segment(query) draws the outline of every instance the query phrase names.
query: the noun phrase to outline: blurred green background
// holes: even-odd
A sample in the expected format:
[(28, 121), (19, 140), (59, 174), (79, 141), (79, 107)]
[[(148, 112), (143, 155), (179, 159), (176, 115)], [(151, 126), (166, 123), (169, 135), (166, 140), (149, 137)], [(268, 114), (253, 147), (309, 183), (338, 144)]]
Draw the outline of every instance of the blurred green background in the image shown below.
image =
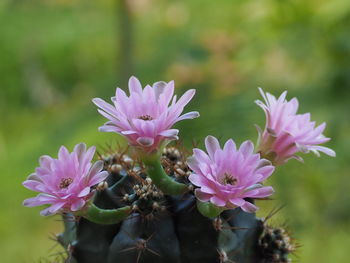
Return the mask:
[(266, 216), (272, 207), (285, 204), (285, 208), (270, 221), (274, 224), (287, 224), (301, 245), (294, 258), (298, 262), (316, 263), (331, 262), (349, 262), (348, 249), (350, 245), (350, 153), (350, 1), (346, 0), (149, 0), (0, 0), (0, 171), (1, 181), (0, 242), (1, 262), (45, 262), (52, 259), (56, 249), (50, 249), (54, 244), (49, 238), (50, 233), (58, 233), (62, 228), (58, 217), (44, 218), (39, 215), (40, 208), (24, 208), (21, 204), (24, 199), (34, 195), (20, 184), (37, 167), (39, 155), (56, 155), (60, 144), (70, 147), (82, 141), (99, 146), (122, 139), (116, 135), (97, 132), (97, 127), (105, 121), (96, 111), (90, 99), (97, 96), (107, 99), (113, 95), (116, 86), (124, 87), (128, 76), (134, 73), (144, 84), (162, 80), (175, 80), (178, 95), (190, 88), (197, 88), (197, 94), (186, 110), (200, 110), (200, 119), (178, 123), (182, 139), (190, 148), (192, 139), (201, 142), (208, 133), (226, 140), (231, 137), (240, 142), (247, 139), (255, 140), (257, 135), (253, 124), (264, 126), (264, 113), (253, 102), (260, 97), (256, 88), (260, 86), (278, 96), (284, 89), (289, 91), (288, 99), (297, 96), (300, 102), (300, 112), (312, 112), (313, 119), (319, 123), (326, 121), (328, 125), (325, 134), (333, 139), (326, 145), (338, 152), (335, 159), (325, 156), (318, 158), (310, 154), (305, 156), (305, 165), (293, 160), (279, 169), (269, 181), (276, 188), (275, 200), (262, 202), (259, 216)]

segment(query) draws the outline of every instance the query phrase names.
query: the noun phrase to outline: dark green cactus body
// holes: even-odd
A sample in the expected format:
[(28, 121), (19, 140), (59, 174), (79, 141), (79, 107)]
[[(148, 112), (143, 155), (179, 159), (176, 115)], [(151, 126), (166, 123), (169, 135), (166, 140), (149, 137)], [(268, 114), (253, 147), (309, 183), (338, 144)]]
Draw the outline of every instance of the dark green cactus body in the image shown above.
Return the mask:
[[(107, 182), (109, 187), (99, 191), (95, 197), (94, 203), (100, 208), (113, 209), (129, 205), (133, 207), (133, 212), (122, 223), (111, 225), (100, 225), (81, 218), (75, 221), (68, 215), (64, 216), (66, 230), (58, 238), (62, 245), (71, 251), (71, 262), (86, 263), (208, 263), (221, 263), (225, 262), (250, 263), (262, 262), (259, 246), (259, 237), (263, 231), (264, 224), (252, 214), (244, 212), (240, 209), (226, 210), (218, 217), (213, 219), (205, 217), (199, 213), (196, 207), (196, 199), (192, 192), (176, 196), (163, 195), (145, 175), (141, 168), (136, 167), (117, 158), (109, 158), (106, 162), (106, 169), (111, 172)], [(186, 182), (186, 176), (180, 177), (174, 173), (174, 165), (164, 168), (168, 173), (179, 181)], [(175, 169), (182, 169), (179, 173), (186, 172), (186, 167), (175, 167)], [(177, 160), (167, 159), (174, 164)]]

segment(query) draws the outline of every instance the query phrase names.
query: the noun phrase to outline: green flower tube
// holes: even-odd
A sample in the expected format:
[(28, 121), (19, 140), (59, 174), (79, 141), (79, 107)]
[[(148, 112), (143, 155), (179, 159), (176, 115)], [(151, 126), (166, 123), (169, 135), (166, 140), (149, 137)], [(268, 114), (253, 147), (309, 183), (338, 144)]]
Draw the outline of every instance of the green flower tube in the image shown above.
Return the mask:
[(198, 200), (197, 201), (197, 208), (200, 213), (204, 216), (209, 218), (213, 218), (218, 216), (226, 209), (223, 207), (218, 207), (213, 204), (209, 202), (202, 202)]
[(76, 213), (76, 215), (81, 216), (87, 219), (92, 222), (99, 224), (116, 224), (128, 217), (131, 211), (131, 207), (129, 206), (122, 207), (117, 209), (103, 209), (99, 208), (93, 204), (92, 203), (87, 207), (88, 208), (83, 210)]
[(152, 179), (152, 181), (163, 193), (173, 195), (177, 195), (182, 194), (188, 191), (188, 186), (184, 184), (175, 181), (165, 173), (160, 161), (160, 154), (156, 153), (153, 153), (148, 155), (144, 154), (143, 153), (142, 160), (146, 167), (148, 176)]

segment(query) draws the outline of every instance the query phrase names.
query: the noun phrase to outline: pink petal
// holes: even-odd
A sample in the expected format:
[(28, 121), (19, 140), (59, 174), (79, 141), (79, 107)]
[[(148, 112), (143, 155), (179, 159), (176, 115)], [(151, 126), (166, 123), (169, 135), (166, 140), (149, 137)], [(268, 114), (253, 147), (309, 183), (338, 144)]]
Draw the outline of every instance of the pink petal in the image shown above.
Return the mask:
[(209, 194), (216, 194), (216, 190), (211, 188), (211, 186), (209, 185), (201, 185), (201, 188), (200, 188), (202, 192)]
[(140, 94), (142, 94), (142, 86), (140, 82), (136, 77), (132, 76), (132, 78), (131, 76), (128, 83), (130, 95), (131, 94), (134, 92)]
[(42, 182), (42, 180), (40, 176), (35, 173), (30, 174), (27, 178), (27, 180), (35, 181)]
[(241, 206), (242, 210), (249, 213), (253, 213), (257, 211), (258, 209), (259, 208), (249, 202), (245, 201), (245, 203)]
[(63, 161), (66, 162), (69, 158), (69, 153), (66, 147), (65, 146), (61, 146), (59, 150), (58, 157), (58, 159)]
[(99, 98), (94, 98), (92, 101), (94, 104), (104, 111), (110, 115), (115, 116), (117, 113), (116, 108), (114, 106)]
[(168, 106), (173, 96), (174, 90), (174, 81), (170, 81), (169, 83), (166, 83), (166, 85), (161, 92), (162, 93), (158, 93), (160, 92), (159, 85), (156, 85), (155, 95), (159, 97), (157, 97), (158, 102), (162, 107), (163, 110), (165, 110)]
[(101, 160), (98, 161), (97, 160), (91, 168), (88, 175), (87, 176), (88, 181), (90, 179), (95, 175), (102, 170), (104, 166), (104, 162)]
[(240, 198), (230, 198), (229, 201), (236, 206), (240, 206), (239, 207), (243, 205), (244, 205), (245, 201), (244, 199)]
[(86, 187), (76, 196), (79, 197), (84, 197), (90, 193), (90, 187)]
[(251, 191), (262, 187), (262, 184), (256, 183), (258, 184), (254, 184), (250, 186), (245, 189), (245, 192)]
[(86, 202), (82, 199), (78, 199), (78, 200), (74, 202), (71, 206), (71, 210), (73, 211), (77, 211), (81, 209), (85, 204)]
[(332, 150), (332, 149), (322, 146), (312, 146), (311, 149), (313, 150), (320, 151), (332, 157), (336, 157), (336, 155), (335, 151)]
[(253, 190), (245, 193), (244, 197), (257, 198), (264, 198), (269, 196), (273, 194), (274, 193), (274, 189), (270, 186), (266, 186), (268, 187), (262, 187), (258, 189)]
[(149, 102), (145, 104), (142, 105), (147, 109), (146, 111), (147, 113), (151, 111), (150, 108), (155, 105), (156, 101), (155, 93), (154, 93), (153, 89), (150, 85), (146, 85), (146, 87), (144, 89), (142, 98), (143, 100)]
[(187, 163), (190, 169), (194, 171), (195, 173), (200, 174), (201, 174), (201, 170), (199, 166), (199, 163), (198, 163), (196, 158), (194, 156), (190, 156), (189, 158), (188, 156)]
[(44, 155), (42, 156), (41, 156), (39, 160), (40, 166), (41, 166), (46, 169), (50, 169), (51, 168), (52, 158), (50, 156)]
[(319, 126), (315, 128), (313, 132), (314, 132), (314, 134), (318, 135), (322, 134), (326, 127), (326, 123), (324, 121), (323, 123), (319, 125)]
[(278, 99), (279, 104), (280, 103), (283, 103), (285, 100), (287, 93), (287, 91), (284, 91), (280, 96)]
[(50, 212), (50, 207), (49, 207), (45, 209), (40, 212), (41, 215), (44, 216), (48, 216), (53, 214)]
[(226, 154), (231, 154), (236, 151), (236, 146), (235, 142), (231, 139), (230, 139), (225, 143), (224, 148), (224, 150)]
[(193, 89), (186, 91), (184, 95), (180, 98), (178, 102), (176, 103), (177, 107), (184, 108), (182, 107), (186, 106), (193, 97), (194, 96), (196, 91)]
[(44, 189), (42, 187), (43, 183), (38, 181), (32, 180), (27, 180), (22, 183), (23, 185), (24, 186), (29, 189), (35, 191), (40, 192), (40, 189)]
[(154, 139), (149, 137), (140, 137), (135, 141), (138, 141), (136, 142), (142, 146), (148, 147), (152, 145), (153, 145), (154, 141)]
[(165, 137), (177, 137), (177, 136), (179, 132), (179, 130), (177, 129), (170, 129), (163, 131), (158, 134)]
[(124, 113), (127, 113), (129, 108), (128, 102), (129, 100), (124, 91), (119, 88), (117, 88), (116, 91), (116, 102), (120, 108), (120, 111)]
[(54, 214), (59, 210), (65, 205), (65, 202), (59, 202), (52, 204), (49, 208), (49, 210), (50, 214)]
[(213, 196), (210, 198), (210, 202), (217, 206), (222, 207), (226, 205), (226, 202), (218, 197), (217, 196)]
[(205, 185), (207, 181), (206, 180), (203, 176), (192, 173), (188, 178), (192, 184), (197, 185), (195, 186), (200, 186)]
[(150, 121), (147, 121), (139, 120), (140, 125), (141, 123), (142, 137), (148, 137), (154, 139), (155, 135), (156, 137), (155, 128), (155, 123)]
[(243, 142), (239, 149), (239, 150), (243, 155), (245, 157), (253, 153), (254, 149), (254, 144), (250, 141), (247, 141)]
[(156, 99), (158, 100), (160, 96), (164, 91), (166, 86), (167, 86), (167, 83), (163, 81), (160, 81), (155, 83), (154, 82), (153, 87), (152, 85), (155, 95)]
[(126, 135), (137, 134), (137, 132), (132, 130), (128, 130), (126, 131), (121, 131), (121, 134)]
[(269, 177), (270, 176), (271, 176), (274, 171), (275, 167), (271, 165), (269, 166), (265, 166), (261, 168), (260, 168), (257, 170), (255, 172), (262, 175), (263, 177), (262, 176), (262, 181), (263, 181)]
[(86, 151), (86, 145), (85, 143), (81, 143), (75, 146), (73, 151), (76, 152), (78, 159), (79, 162), (82, 162), (84, 157), (84, 155)]
[(205, 202), (209, 201), (212, 196), (211, 194), (204, 193), (199, 190), (201, 189), (196, 189), (195, 191), (195, 195), (197, 199), (203, 202)]
[(115, 132), (119, 133), (120, 129), (118, 127), (112, 126), (101, 126), (100, 128), (99, 126), (99, 131), (104, 132)]
[(195, 148), (193, 149), (194, 155), (195, 159), (196, 158), (199, 163), (207, 163), (207, 164), (211, 162), (210, 159), (207, 154), (203, 151), (199, 149)]
[(180, 116), (177, 120), (178, 121), (184, 120), (187, 119), (192, 119), (196, 118), (200, 116), (199, 112), (195, 111), (191, 111), (193, 112), (189, 112)]
[(90, 180), (88, 184), (88, 186), (92, 186), (97, 184), (105, 180), (108, 176), (109, 175), (107, 171), (103, 171), (93, 176)]
[(220, 149), (220, 145), (218, 140), (215, 137), (211, 136), (207, 136), (205, 140), (205, 145), (208, 153), (211, 160), (214, 160), (214, 156), (216, 151)]
[(99, 109), (97, 111), (104, 117), (109, 120), (113, 121), (113, 123), (118, 124), (119, 120), (120, 119), (116, 116), (118, 115), (111, 114), (110, 112), (106, 112)]
[(45, 204), (49, 204), (54, 202), (58, 199), (53, 196), (45, 194), (40, 194), (35, 197), (24, 200), (23, 205), (26, 206), (30, 207), (35, 206), (39, 206)]

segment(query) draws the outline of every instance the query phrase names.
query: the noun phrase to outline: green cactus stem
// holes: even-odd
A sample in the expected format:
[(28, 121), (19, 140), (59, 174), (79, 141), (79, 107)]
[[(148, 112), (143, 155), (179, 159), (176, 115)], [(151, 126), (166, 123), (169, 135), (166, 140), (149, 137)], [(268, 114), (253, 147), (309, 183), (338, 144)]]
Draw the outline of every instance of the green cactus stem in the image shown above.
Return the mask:
[(204, 216), (210, 218), (214, 218), (220, 215), (225, 209), (220, 207), (218, 207), (213, 204), (209, 202), (202, 202), (198, 200), (197, 201), (197, 208), (200, 213)]
[(92, 203), (91, 202), (87, 209), (77, 212), (76, 215), (81, 216), (85, 218), (94, 223), (107, 225), (110, 224), (116, 224), (122, 221), (128, 217), (131, 211), (131, 207), (129, 206), (122, 207), (117, 209), (102, 209), (97, 207), (97, 206)]
[(145, 155), (145, 153), (142, 157), (142, 162), (146, 165), (147, 171), (148, 176), (152, 179), (152, 181), (163, 193), (171, 195), (177, 195), (182, 194), (188, 191), (188, 186), (184, 184), (177, 182), (166, 174), (161, 164), (160, 159), (160, 155), (157, 153), (151, 153), (153, 154)]

